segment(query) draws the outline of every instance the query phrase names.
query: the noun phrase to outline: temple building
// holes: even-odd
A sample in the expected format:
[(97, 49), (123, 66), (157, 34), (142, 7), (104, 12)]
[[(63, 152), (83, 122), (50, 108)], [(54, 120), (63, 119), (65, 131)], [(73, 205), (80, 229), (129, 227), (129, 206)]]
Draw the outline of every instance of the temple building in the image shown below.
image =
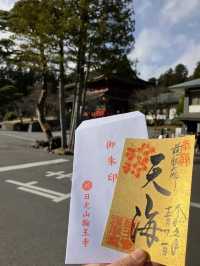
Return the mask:
[[(136, 91), (145, 89), (149, 84), (149, 83), (141, 79), (136, 76), (129, 80), (115, 74), (111, 74), (109, 75), (100, 75), (95, 77), (91, 79), (87, 82), (86, 105), (84, 111), (84, 119), (96, 118), (115, 114), (128, 112), (133, 110), (131, 107), (134, 101), (134, 96)], [(74, 95), (73, 97), (73, 93), (75, 86), (75, 82), (66, 86), (65, 87), (69, 94), (71, 90), (71, 95), (66, 98), (66, 108), (68, 112), (72, 110)]]

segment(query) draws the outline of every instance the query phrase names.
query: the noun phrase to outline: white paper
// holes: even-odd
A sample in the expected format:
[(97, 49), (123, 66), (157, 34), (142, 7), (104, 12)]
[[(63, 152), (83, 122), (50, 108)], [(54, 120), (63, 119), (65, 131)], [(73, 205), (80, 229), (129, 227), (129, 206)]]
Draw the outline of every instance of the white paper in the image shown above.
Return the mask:
[(109, 263), (124, 255), (123, 253), (106, 248), (101, 246), (103, 234), (109, 212), (114, 187), (116, 182), (115, 178), (118, 171), (125, 138), (148, 138), (146, 123), (144, 115), (139, 112), (131, 112), (129, 113), (116, 115), (103, 118), (94, 119), (85, 121), (77, 128), (75, 136), (75, 144), (73, 170), (72, 185), (67, 243), (66, 258), (65, 264), (105, 263)]

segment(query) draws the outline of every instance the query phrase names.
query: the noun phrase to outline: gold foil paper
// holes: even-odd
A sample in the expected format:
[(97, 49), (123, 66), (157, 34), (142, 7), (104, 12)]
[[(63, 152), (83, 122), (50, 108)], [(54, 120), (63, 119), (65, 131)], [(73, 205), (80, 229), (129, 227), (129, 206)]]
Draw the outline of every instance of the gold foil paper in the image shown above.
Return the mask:
[(169, 139), (150, 139), (152, 140), (130, 139), (126, 139), (121, 161), (120, 168), (109, 216), (103, 238), (102, 245), (110, 248), (129, 253), (136, 248), (141, 248), (147, 251), (150, 255), (152, 261), (166, 265), (173, 266), (184, 266), (185, 264), (188, 224), (190, 201), (194, 145), (195, 139), (193, 135), (184, 137)]

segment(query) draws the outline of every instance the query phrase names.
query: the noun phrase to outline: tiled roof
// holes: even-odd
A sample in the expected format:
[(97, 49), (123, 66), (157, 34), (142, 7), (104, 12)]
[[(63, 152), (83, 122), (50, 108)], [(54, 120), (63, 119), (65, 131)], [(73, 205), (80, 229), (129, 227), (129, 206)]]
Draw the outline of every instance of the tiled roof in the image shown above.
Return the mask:
[(152, 97), (148, 100), (143, 102), (143, 104), (148, 104), (152, 105), (157, 104), (163, 104), (178, 103), (179, 101), (180, 96), (177, 95), (172, 93), (162, 93), (160, 94), (156, 97)]
[[(145, 87), (146, 87), (152, 84), (151, 83), (144, 80), (136, 76), (131, 79), (124, 78), (122, 77), (118, 74), (114, 74), (106, 75), (102, 74), (102, 75), (95, 76), (91, 78), (88, 82), (88, 84), (91, 84), (100, 81), (105, 80), (109, 80), (119, 82), (123, 82), (121, 83), (125, 84), (135, 87), (133, 86), (139, 85)], [(75, 87), (75, 83), (71, 83), (66, 85), (65, 86), (66, 89), (71, 89)]]
[(182, 89), (183, 87), (183, 89), (187, 88), (191, 88), (200, 87), (200, 77), (199, 79), (195, 79), (181, 83), (168, 87), (171, 89), (180, 89), (178, 88)]
[(200, 113), (184, 113), (178, 117), (180, 118), (178, 119), (185, 121), (200, 121)]

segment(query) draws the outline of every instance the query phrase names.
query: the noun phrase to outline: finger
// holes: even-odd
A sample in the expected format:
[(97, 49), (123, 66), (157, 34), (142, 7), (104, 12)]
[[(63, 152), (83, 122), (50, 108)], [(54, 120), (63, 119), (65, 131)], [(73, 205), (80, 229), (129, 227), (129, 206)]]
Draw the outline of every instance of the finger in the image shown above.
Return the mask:
[(145, 263), (144, 266), (165, 266), (157, 263), (156, 263), (148, 261), (148, 262)]
[(133, 253), (132, 253), (126, 257), (123, 258), (111, 264), (110, 266), (144, 266), (144, 264), (147, 259), (147, 257), (148, 257), (146, 252), (140, 249), (135, 250)]
[(102, 264), (92, 264), (82, 265), (85, 266), (105, 266), (110, 264), (100, 263)]

